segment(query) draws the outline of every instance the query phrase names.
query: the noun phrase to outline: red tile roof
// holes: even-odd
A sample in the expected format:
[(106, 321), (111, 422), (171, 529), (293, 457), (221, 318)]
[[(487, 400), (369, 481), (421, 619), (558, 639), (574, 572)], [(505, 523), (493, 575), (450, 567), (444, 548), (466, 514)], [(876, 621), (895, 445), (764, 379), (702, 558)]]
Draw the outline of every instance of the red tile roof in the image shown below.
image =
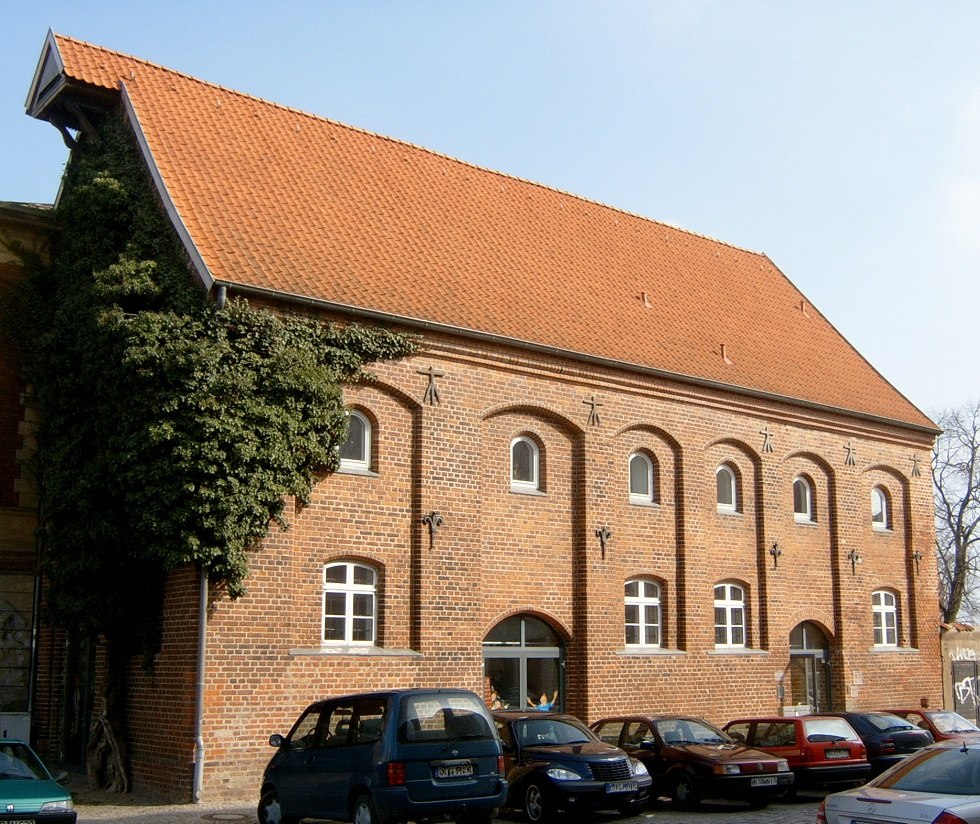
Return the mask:
[(694, 379), (933, 429), (935, 425), (877, 373), (766, 257), (551, 188), (478, 167), (411, 145), (232, 91), (156, 65), (56, 34), (49, 42), (69, 84), (124, 91), (160, 181), (205, 268), (204, 278), (433, 323)]

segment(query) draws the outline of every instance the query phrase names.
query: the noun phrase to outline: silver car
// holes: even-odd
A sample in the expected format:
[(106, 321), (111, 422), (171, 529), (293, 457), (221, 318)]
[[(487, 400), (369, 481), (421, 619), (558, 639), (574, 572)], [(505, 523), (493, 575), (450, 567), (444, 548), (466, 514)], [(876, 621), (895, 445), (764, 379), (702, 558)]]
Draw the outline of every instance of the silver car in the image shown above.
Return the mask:
[(827, 796), (818, 809), (817, 824), (891, 824), (920, 821), (924, 824), (980, 824), (980, 741), (957, 741), (949, 740), (921, 749), (861, 787)]

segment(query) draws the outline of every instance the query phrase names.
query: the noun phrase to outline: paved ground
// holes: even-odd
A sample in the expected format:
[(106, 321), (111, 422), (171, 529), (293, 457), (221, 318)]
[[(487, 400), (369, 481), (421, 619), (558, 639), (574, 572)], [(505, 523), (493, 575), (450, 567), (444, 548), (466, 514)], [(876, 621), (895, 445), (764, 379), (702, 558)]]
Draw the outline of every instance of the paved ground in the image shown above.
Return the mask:
[[(113, 796), (74, 789), (79, 824), (94, 821), (112, 821), (118, 824), (201, 824), (205, 822), (238, 822), (242, 824), (257, 824), (254, 801), (224, 802), (205, 802), (198, 804), (174, 805), (161, 804), (133, 795)], [(792, 801), (778, 802), (761, 811), (749, 810), (745, 805), (706, 803), (698, 812), (681, 812), (673, 810), (668, 802), (659, 802), (648, 811), (632, 818), (622, 818), (608, 814), (598, 814), (580, 819), (583, 824), (702, 824), (814, 824), (819, 797), (803, 796)], [(520, 824), (523, 820), (518, 815), (507, 813), (497, 820), (502, 824)]]

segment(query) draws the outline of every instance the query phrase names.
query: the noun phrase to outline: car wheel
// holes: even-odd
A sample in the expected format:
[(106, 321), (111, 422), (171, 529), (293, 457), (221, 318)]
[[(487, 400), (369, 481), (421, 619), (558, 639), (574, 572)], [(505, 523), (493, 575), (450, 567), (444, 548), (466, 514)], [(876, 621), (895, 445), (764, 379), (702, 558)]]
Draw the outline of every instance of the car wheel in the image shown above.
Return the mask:
[(259, 824), (298, 824), (300, 819), (283, 814), (282, 807), (276, 790), (268, 790), (262, 796), (257, 811), (257, 815)]
[(542, 824), (550, 821), (554, 818), (555, 812), (554, 805), (551, 799), (549, 790), (543, 783), (537, 780), (532, 780), (525, 785), (524, 792), (524, 813), (528, 821), (532, 824)]
[(353, 824), (384, 824), (388, 819), (380, 814), (371, 796), (367, 793), (363, 793), (357, 797), (353, 806), (351, 818)]
[(682, 771), (676, 774), (673, 780), (672, 789), (672, 799), (676, 807), (684, 809), (693, 809), (699, 806), (700, 799), (694, 779), (694, 777), (690, 772)]

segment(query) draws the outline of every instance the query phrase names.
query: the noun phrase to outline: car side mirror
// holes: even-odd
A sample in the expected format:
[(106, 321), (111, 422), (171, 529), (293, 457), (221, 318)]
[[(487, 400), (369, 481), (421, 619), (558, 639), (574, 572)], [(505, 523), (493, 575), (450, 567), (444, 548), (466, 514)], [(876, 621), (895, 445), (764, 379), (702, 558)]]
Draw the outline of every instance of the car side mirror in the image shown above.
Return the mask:
[(59, 784), (63, 782), (67, 779), (69, 774), (66, 770), (61, 770), (56, 774), (52, 776), (54, 781)]
[(513, 753), (514, 749), (511, 743), (501, 742), (502, 748), (503, 753)]
[(652, 740), (644, 740), (639, 743), (639, 748), (645, 750), (653, 750), (657, 749), (657, 742)]
[(744, 735), (740, 733), (736, 732), (729, 732), (728, 734), (730, 738), (731, 738), (737, 742), (744, 744), (746, 740)]
[(275, 733), (270, 736), (269, 741), (270, 746), (277, 748), (284, 748), (286, 745), (286, 739), (280, 733)]

